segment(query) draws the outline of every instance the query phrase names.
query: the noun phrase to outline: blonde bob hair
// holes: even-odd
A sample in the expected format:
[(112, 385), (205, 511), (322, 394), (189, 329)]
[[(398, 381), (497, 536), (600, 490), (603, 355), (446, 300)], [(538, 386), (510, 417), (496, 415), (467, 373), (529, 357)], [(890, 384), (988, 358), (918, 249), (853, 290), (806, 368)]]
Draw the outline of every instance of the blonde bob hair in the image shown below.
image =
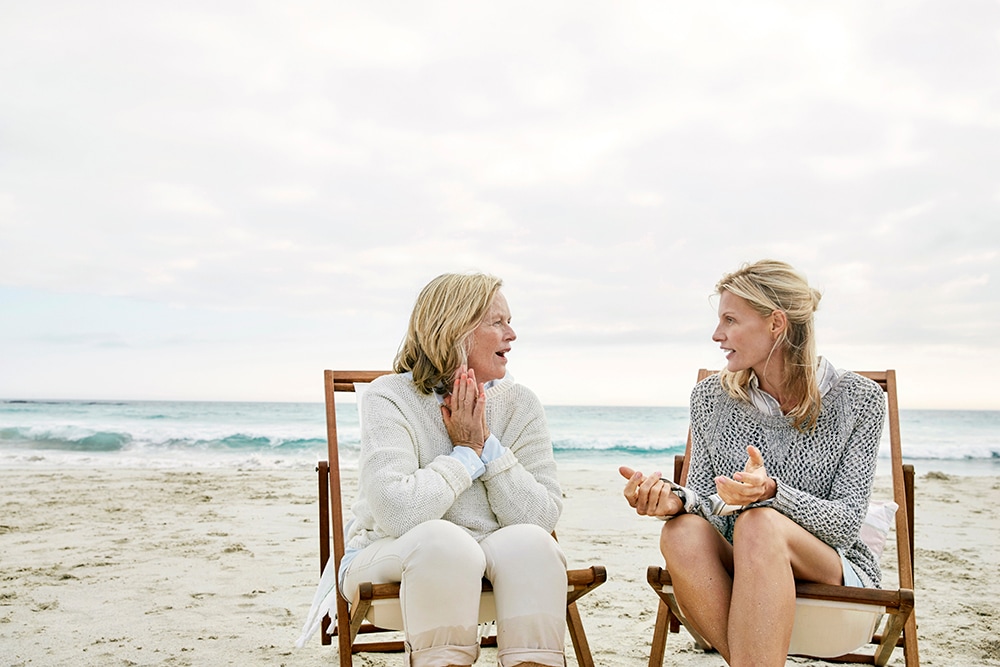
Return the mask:
[[(766, 259), (744, 265), (734, 272), (725, 275), (716, 285), (716, 293), (721, 295), (725, 290), (742, 298), (762, 317), (768, 317), (776, 311), (784, 313), (787, 323), (770, 354), (780, 353), (783, 357), (785, 376), (779, 384), (793, 400), (793, 405), (787, 413), (795, 427), (801, 431), (808, 431), (815, 427), (821, 407), (821, 397), (818, 386), (817, 371), (818, 362), (814, 331), (814, 314), (821, 298), (820, 292), (809, 286), (806, 278), (786, 262)], [(754, 373), (750, 368), (735, 372), (724, 370), (720, 373), (721, 384), (731, 396), (738, 399), (749, 400), (748, 388)]]
[(467, 342), (487, 312), (502, 284), (500, 278), (482, 273), (449, 273), (440, 275), (425, 286), (417, 297), (409, 322), (408, 330), (394, 361), (394, 369), (396, 373), (410, 372), (419, 391), (424, 394), (448, 390), (458, 367), (467, 362)]

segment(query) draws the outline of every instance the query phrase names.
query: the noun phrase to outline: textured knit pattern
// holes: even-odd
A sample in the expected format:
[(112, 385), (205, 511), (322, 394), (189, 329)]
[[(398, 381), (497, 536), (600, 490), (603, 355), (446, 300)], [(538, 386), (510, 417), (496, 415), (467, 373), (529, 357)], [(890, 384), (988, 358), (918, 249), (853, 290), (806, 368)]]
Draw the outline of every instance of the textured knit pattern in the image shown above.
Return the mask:
[(765, 415), (748, 402), (731, 398), (722, 387), (717, 374), (697, 384), (691, 395), (692, 445), (690, 471), (686, 486), (698, 494), (687, 502), (688, 509), (709, 519), (730, 542), (737, 515), (711, 516), (709, 496), (716, 492), (714, 477), (742, 471), (747, 459), (746, 447), (753, 444), (761, 451), (767, 473), (777, 481), (777, 497), (751, 506), (768, 506), (784, 514), (839, 552), (855, 565), (867, 587), (880, 585), (881, 573), (876, 557), (858, 536), (867, 510), (885, 415), (885, 400), (881, 387), (866, 378), (848, 371), (824, 397), (816, 429), (804, 433), (794, 428), (786, 417)]
[(369, 386), (360, 405), (361, 423), (360, 492), (352, 508), (356, 519), (348, 534), (348, 548), (360, 549), (383, 537), (398, 537), (425, 520), (444, 519), (464, 528), (478, 541), (503, 526), (524, 523), (537, 524), (549, 532), (554, 530), (562, 509), (561, 491), (543, 409), (534, 392), (508, 378), (486, 390), (488, 429), (508, 449), (501, 457), (486, 464), (486, 472), (475, 481), (457, 459), (448, 455), (453, 449), (436, 396), (420, 394), (407, 374), (381, 376)]

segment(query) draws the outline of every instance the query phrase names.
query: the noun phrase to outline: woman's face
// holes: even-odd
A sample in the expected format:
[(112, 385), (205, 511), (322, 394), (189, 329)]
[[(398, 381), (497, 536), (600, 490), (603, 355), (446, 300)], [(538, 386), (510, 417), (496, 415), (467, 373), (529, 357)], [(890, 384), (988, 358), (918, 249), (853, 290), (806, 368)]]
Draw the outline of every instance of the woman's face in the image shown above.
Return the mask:
[[(727, 291), (723, 291), (720, 299), (718, 311), (719, 323), (712, 337), (726, 354), (727, 368), (731, 373), (752, 368), (759, 377), (764, 377), (764, 369), (772, 352), (778, 332), (774, 327), (775, 319), (774, 314), (766, 317), (761, 316), (746, 300)], [(775, 357), (771, 362), (778, 361)]]
[(516, 339), (516, 335), (510, 324), (511, 317), (506, 299), (501, 293), (497, 292), (486, 314), (469, 339), (468, 366), (475, 371), (476, 380), (483, 383), (504, 377), (506, 373), (507, 355), (511, 348), (510, 343)]

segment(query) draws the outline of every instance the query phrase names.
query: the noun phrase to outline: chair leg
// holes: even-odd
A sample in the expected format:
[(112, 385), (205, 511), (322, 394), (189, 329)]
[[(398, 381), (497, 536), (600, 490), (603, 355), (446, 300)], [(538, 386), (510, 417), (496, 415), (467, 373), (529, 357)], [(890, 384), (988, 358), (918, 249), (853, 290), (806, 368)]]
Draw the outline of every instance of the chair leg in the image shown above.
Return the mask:
[(659, 603), (651, 646), (649, 661), (649, 667), (662, 667), (664, 658), (666, 643), (668, 638), (669, 626), (672, 619), (672, 615), (668, 606), (661, 599)]
[(904, 627), (903, 635), (904, 645), (904, 659), (906, 667), (919, 667), (919, 656), (916, 629), (917, 625), (916, 620), (916, 613), (914, 609), (910, 614)]
[(567, 625), (576, 656), (577, 662), (580, 667), (594, 667), (594, 662), (579, 612), (576, 603), (572, 602), (567, 605), (566, 617)]
[(350, 615), (346, 603), (342, 599), (338, 599), (337, 616), (337, 635), (339, 663), (340, 667), (353, 667), (353, 651), (354, 635)]
[[(329, 504), (329, 466), (327, 461), (321, 461), (317, 463), (318, 481), (319, 513), (319, 529), (320, 577), (324, 569), (330, 558), (330, 527)], [(324, 615), (321, 624), (320, 633), (322, 645), (328, 645), (332, 642), (328, 632), (331, 622), (330, 615)]]
[(896, 647), (897, 641), (904, 628), (904, 624), (899, 615), (894, 613), (888, 616), (885, 627), (883, 631), (881, 643), (876, 649), (874, 657), (874, 664), (880, 667), (886, 665), (891, 657), (893, 651)]
[(342, 636), (338, 636), (338, 647), (339, 663), (340, 667), (353, 667), (353, 659), (352, 648), (347, 637)]

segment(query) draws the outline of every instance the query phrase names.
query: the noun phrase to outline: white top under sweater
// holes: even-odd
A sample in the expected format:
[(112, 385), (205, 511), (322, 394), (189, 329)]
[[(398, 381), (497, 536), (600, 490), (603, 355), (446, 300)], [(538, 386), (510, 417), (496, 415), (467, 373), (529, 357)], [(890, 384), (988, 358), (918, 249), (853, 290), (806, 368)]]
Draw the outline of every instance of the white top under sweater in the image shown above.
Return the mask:
[(506, 449), (502, 456), (485, 464), (486, 472), (475, 481), (460, 461), (449, 455), (453, 449), (436, 396), (420, 394), (408, 373), (382, 376), (371, 383), (360, 406), (361, 418), (360, 490), (352, 509), (355, 518), (346, 537), (348, 549), (361, 549), (383, 537), (399, 537), (421, 522), (443, 518), (466, 529), (478, 541), (503, 526), (530, 522), (552, 532), (562, 511), (562, 496), (543, 408), (535, 393), (509, 378), (502, 379), (487, 390), (486, 420), (490, 430)]
[(706, 517), (731, 542), (737, 514), (722, 517), (711, 513), (710, 496), (717, 491), (713, 477), (743, 470), (747, 458), (746, 447), (753, 444), (761, 451), (767, 473), (777, 481), (776, 497), (747, 507), (769, 506), (781, 512), (845, 556), (855, 567), (866, 586), (879, 587), (881, 574), (877, 558), (859, 537), (870, 495), (885, 414), (884, 392), (873, 381), (847, 371), (823, 397), (816, 429), (804, 433), (795, 428), (787, 417), (763, 414), (749, 402), (730, 398), (716, 374), (697, 384), (691, 395), (691, 459), (686, 488), (695, 491), (685, 500), (685, 510)]

